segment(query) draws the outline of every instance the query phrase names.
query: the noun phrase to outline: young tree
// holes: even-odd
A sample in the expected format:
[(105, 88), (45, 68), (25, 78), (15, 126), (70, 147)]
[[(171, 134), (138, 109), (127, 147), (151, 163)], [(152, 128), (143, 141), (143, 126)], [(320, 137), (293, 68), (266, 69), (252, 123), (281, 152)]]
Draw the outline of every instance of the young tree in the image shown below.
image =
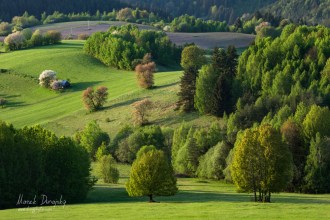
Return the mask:
[(116, 167), (115, 165), (116, 163), (115, 159), (110, 155), (103, 155), (98, 162), (98, 168), (99, 174), (102, 178), (105, 183), (118, 183), (119, 177), (119, 171)]
[(130, 174), (130, 178), (126, 184), (126, 189), (130, 197), (131, 196), (149, 196), (149, 202), (155, 202), (152, 196), (170, 196), (176, 194), (177, 190), (176, 181), (174, 174), (173, 169), (171, 165), (164, 154), (161, 150), (152, 150), (147, 152), (140, 157), (135, 160), (132, 166)]
[[(278, 132), (269, 125), (263, 125), (257, 128), (245, 130), (241, 139), (238, 140), (235, 145), (233, 159), (231, 167), (231, 175), (236, 186), (241, 190), (254, 193), (255, 201), (270, 202), (271, 194), (273, 192), (278, 192), (284, 189), (291, 180), (292, 176), (292, 156), (287, 146), (282, 142), (282, 138), (279, 132)], [(259, 198), (257, 198), (257, 191), (259, 194)]]
[(176, 158), (174, 162), (174, 167), (176, 172), (181, 174), (185, 174), (190, 176), (194, 176), (198, 166), (198, 159), (200, 155), (198, 147), (196, 143), (196, 139), (193, 137), (194, 131), (193, 127), (192, 129), (191, 127), (187, 136), (185, 144), (180, 148), (177, 154)]
[(4, 107), (7, 102), (8, 101), (4, 98), (0, 98), (0, 107), (3, 108), (4, 108)]
[(214, 70), (213, 66), (209, 65), (204, 65), (201, 70), (197, 78), (196, 85), (196, 89), (194, 101), (194, 105), (197, 110), (202, 114), (213, 114), (216, 106), (216, 98), (214, 93), (216, 86), (215, 82), (216, 82), (218, 75)]
[(311, 193), (330, 193), (330, 171), (329, 173), (330, 167), (330, 137), (322, 137), (318, 132), (315, 139), (313, 138), (310, 145), (310, 151), (308, 156), (306, 165), (305, 170), (306, 171), (304, 191)]
[(108, 145), (110, 141), (110, 139), (109, 135), (100, 128), (96, 121), (92, 121), (86, 125), (84, 129), (85, 130), (80, 131), (75, 134), (75, 138), (78, 143), (86, 149), (92, 159), (95, 159), (95, 155), (99, 147), (103, 144)]
[(198, 71), (201, 67), (202, 65), (206, 63), (206, 59), (204, 55), (204, 50), (195, 45), (190, 45), (192, 46), (188, 46), (183, 49), (181, 57), (181, 65), (184, 70), (188, 69), (192, 69), (194, 71)]
[(83, 100), (84, 106), (85, 104), (86, 109), (92, 112), (99, 110), (105, 103), (108, 97), (108, 90), (106, 87), (102, 86), (99, 86), (96, 91), (91, 87), (89, 87), (85, 90), (84, 90), (82, 98)]
[(154, 73), (156, 69), (156, 64), (153, 62), (149, 62), (145, 64), (141, 64), (137, 65), (135, 69), (138, 83), (141, 88), (148, 89), (152, 88), (154, 84)]
[(139, 126), (142, 126), (148, 123), (147, 116), (149, 115), (149, 111), (152, 107), (152, 102), (148, 99), (143, 99), (143, 100), (133, 103), (132, 106), (134, 107), (133, 114), (134, 123)]

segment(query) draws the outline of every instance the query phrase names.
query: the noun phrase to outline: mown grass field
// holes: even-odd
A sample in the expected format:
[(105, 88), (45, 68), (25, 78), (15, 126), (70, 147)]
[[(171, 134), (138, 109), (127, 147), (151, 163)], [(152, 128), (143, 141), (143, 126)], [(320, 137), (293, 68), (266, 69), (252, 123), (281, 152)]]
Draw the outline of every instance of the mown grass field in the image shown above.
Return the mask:
[[(65, 41), (59, 45), (51, 46), (0, 54), (0, 69), (9, 69), (11, 73), (0, 73), (0, 97), (6, 98), (8, 102), (5, 108), (0, 109), (0, 119), (12, 123), (18, 127), (39, 124), (61, 135), (71, 135), (90, 121), (97, 120), (103, 129), (113, 136), (123, 125), (132, 124), (131, 113), (133, 109), (131, 104), (144, 98), (150, 98), (155, 104), (150, 116), (151, 123), (167, 126), (175, 126), (183, 120), (196, 124), (205, 125), (216, 119), (208, 116), (199, 117), (198, 113), (184, 114), (173, 110), (177, 101), (178, 83), (183, 71), (175, 71), (161, 67), (159, 72), (155, 74), (155, 89), (149, 90), (139, 89), (134, 72), (119, 70), (105, 66), (97, 60), (84, 54), (82, 49), (84, 41)], [(90, 86), (96, 87), (102, 85), (109, 88), (109, 99), (102, 111), (90, 114), (85, 110), (81, 98), (83, 90)], [(47, 69), (55, 70), (59, 79), (71, 79), (73, 87), (67, 91), (61, 93), (41, 88), (38, 84), (38, 77), (41, 72)]]
[(272, 199), (272, 203), (257, 203), (251, 202), (252, 195), (244, 193), (237, 194), (233, 185), (215, 181), (201, 181), (197, 179), (179, 178), (178, 181), (179, 193), (171, 197), (155, 197), (159, 203), (148, 203), (146, 197), (131, 198), (127, 195), (124, 184), (127, 180), (129, 173), (129, 167), (126, 165), (120, 165), (121, 178), (118, 184), (103, 184), (101, 180), (88, 195), (85, 203), (72, 205), (68, 204), (64, 206), (48, 207), (24, 209), (12, 209), (0, 211), (0, 219), (91, 219), (330, 219), (330, 195), (308, 195), (287, 193), (273, 194)]

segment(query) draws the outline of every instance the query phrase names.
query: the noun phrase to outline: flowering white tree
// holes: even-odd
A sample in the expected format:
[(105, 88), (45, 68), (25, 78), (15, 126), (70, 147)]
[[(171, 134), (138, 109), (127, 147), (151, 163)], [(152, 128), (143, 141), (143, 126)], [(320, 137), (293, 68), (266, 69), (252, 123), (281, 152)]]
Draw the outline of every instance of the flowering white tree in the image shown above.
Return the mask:
[(42, 72), (39, 77), (39, 84), (44, 87), (46, 88), (50, 88), (53, 81), (56, 81), (56, 72), (52, 70), (46, 70)]
[(5, 45), (9, 47), (10, 50), (14, 50), (18, 49), (23, 48), (25, 41), (26, 40), (24, 36), (21, 32), (16, 32), (7, 36), (4, 40)]

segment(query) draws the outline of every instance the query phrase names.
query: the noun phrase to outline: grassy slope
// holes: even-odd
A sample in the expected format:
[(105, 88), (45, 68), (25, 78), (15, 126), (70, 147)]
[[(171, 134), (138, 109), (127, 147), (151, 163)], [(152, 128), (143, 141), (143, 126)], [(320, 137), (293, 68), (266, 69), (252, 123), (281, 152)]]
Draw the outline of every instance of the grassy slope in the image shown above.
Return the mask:
[[(19, 127), (27, 125), (41, 124), (59, 134), (71, 135), (78, 129), (83, 127), (89, 120), (98, 120), (102, 127), (112, 136), (122, 125), (132, 123), (131, 114), (132, 108), (130, 104), (145, 97), (151, 98), (156, 104), (151, 116), (152, 122), (162, 125), (175, 125), (184, 120), (199, 124), (209, 123), (212, 117), (200, 117), (195, 113), (182, 116), (179, 112), (173, 111), (181, 71), (161, 72), (157, 73), (155, 77), (156, 89), (149, 91), (140, 89), (136, 84), (136, 78), (133, 72), (116, 70), (105, 66), (98, 61), (84, 54), (82, 50), (83, 41), (65, 41), (60, 45), (43, 47), (4, 54), (0, 54), (0, 68), (13, 70), (16, 74), (0, 74), (0, 97), (5, 97), (9, 102), (6, 108), (0, 110), (0, 119), (10, 122)], [(95, 86), (103, 85), (108, 87), (110, 95), (104, 110), (93, 114), (87, 114), (83, 107), (81, 96), (83, 90), (90, 86)], [(37, 77), (45, 69), (51, 69), (56, 71), (60, 79), (70, 79), (74, 87), (67, 92), (59, 93), (38, 87)], [(106, 122), (107, 118), (111, 122)]]
[(233, 185), (214, 181), (199, 181), (196, 179), (184, 179), (182, 178), (178, 180), (179, 193), (172, 197), (156, 197), (156, 200), (161, 202), (152, 204), (146, 202), (148, 198), (129, 198), (124, 188), (124, 183), (127, 181), (129, 166), (120, 166), (121, 178), (119, 184), (103, 184), (101, 180), (89, 194), (84, 204), (72, 205), (68, 204), (64, 207), (44, 207), (41, 209), (30, 209), (22, 211), (15, 209), (0, 211), (0, 219), (110, 219), (234, 219), (238, 218), (251, 219), (330, 219), (330, 199), (329, 195), (308, 195), (283, 193), (279, 194), (274, 194), (272, 198), (272, 203), (268, 204), (257, 203), (251, 202), (252, 194), (237, 194)]

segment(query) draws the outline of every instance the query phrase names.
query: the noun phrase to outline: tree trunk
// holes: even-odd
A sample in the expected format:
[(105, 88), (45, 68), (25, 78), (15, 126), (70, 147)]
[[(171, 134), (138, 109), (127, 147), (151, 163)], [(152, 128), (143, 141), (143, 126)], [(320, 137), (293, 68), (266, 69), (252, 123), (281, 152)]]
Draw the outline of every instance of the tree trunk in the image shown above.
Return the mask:
[(153, 194), (149, 195), (149, 202), (152, 203), (152, 202), (156, 202), (157, 201), (153, 200), (153, 195), (151, 195)]

